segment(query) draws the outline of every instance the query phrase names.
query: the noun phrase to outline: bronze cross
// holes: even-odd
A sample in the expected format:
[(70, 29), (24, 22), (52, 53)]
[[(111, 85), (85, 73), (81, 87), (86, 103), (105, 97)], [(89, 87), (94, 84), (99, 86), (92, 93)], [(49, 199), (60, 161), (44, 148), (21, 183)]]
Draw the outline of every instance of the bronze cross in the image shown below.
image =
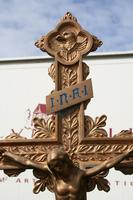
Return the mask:
[[(105, 126), (107, 117), (104, 115), (97, 117), (93, 120), (90, 116), (85, 116), (84, 111), (87, 105), (93, 96), (93, 92), (91, 79), (86, 79), (89, 74), (89, 67), (82, 61), (83, 56), (95, 50), (102, 45), (102, 42), (95, 36), (82, 29), (77, 20), (69, 11), (61, 20), (54, 30), (49, 33), (45, 36), (43, 36), (35, 43), (37, 47), (46, 52), (55, 58), (54, 62), (50, 67), (48, 72), (50, 76), (55, 83), (55, 89), (46, 97), (47, 113), (51, 115), (48, 120), (34, 118), (34, 131), (31, 139), (27, 139), (16, 133), (12, 133), (3, 140), (0, 140), (0, 147), (6, 151), (15, 155), (24, 157), (26, 159), (39, 164), (47, 164), (47, 156), (49, 152), (56, 148), (62, 147), (69, 156), (69, 158), (75, 166), (85, 171), (109, 159), (111, 159), (122, 154), (133, 150), (133, 133), (129, 131), (122, 131), (110, 139), (104, 127)], [(26, 165), (16, 162), (7, 156), (6, 158), (2, 153), (0, 159), (0, 169), (4, 170), (7, 175), (16, 174), (28, 168)], [(133, 174), (133, 157), (131, 153), (130, 156), (115, 166), (115, 169), (119, 170), (126, 174)], [(108, 174), (104, 173), (91, 178), (92, 183), (88, 185), (88, 191), (93, 190), (96, 184), (97, 184), (99, 190), (108, 190), (104, 181), (104, 177)], [(86, 197), (82, 197), (82, 200), (86, 200)]]

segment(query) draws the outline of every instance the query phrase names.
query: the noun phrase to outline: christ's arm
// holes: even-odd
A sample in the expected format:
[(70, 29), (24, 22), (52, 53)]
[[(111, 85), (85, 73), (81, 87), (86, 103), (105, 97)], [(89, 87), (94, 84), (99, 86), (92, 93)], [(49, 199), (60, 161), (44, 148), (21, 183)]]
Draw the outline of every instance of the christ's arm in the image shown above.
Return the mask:
[(119, 155), (110, 159), (105, 161), (97, 166), (87, 170), (85, 174), (85, 176), (92, 176), (96, 175), (105, 170), (109, 169), (113, 167), (127, 157), (130, 152), (125, 152), (127, 153), (123, 153), (122, 155)]
[(16, 162), (17, 163), (21, 164), (30, 168), (30, 167), (33, 168), (41, 170), (45, 172), (48, 172), (49, 170), (47, 166), (48, 165), (44, 165), (39, 163), (39, 164), (31, 160), (21, 156), (15, 154), (7, 151), (4, 151), (2, 154), (2, 155), (7, 157)]

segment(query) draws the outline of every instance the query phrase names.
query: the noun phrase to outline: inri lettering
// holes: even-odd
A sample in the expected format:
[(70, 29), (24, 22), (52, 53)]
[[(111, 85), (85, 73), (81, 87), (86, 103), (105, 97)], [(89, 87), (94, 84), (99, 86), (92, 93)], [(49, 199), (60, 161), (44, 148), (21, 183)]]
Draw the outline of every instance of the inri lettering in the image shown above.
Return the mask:
[(67, 93), (64, 93), (60, 95), (60, 105), (63, 105), (63, 103), (68, 103), (68, 97)]

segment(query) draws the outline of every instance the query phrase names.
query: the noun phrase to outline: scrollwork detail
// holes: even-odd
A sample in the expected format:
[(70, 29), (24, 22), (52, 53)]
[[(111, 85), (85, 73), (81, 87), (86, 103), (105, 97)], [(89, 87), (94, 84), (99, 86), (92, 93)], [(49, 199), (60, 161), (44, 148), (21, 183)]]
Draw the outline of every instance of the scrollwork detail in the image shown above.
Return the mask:
[(48, 70), (48, 73), (51, 78), (52, 78), (53, 82), (55, 82), (55, 64), (51, 64), (51, 65)]
[(5, 139), (13, 140), (16, 139), (27, 139), (27, 138), (22, 136), (22, 135), (19, 134), (21, 133), (17, 133), (13, 130), (12, 134), (11, 132), (10, 135), (6, 136)]
[(65, 151), (69, 154), (72, 159), (76, 158), (75, 157), (75, 152), (77, 148), (79, 140), (78, 137), (78, 129), (79, 125), (78, 120), (78, 112), (73, 112), (75, 113), (69, 114), (65, 117), (62, 119), (63, 131), (63, 137), (62, 135), (63, 140), (63, 144)]
[(104, 190), (102, 191), (108, 192), (110, 190), (109, 181), (106, 179), (105, 178), (108, 174), (108, 169), (107, 171), (103, 171), (103, 172), (93, 177), (89, 178), (89, 180), (87, 180), (87, 191), (89, 192), (95, 189), (96, 185), (97, 187), (97, 189), (101, 191)]
[(132, 138), (133, 136), (133, 132), (132, 132), (128, 130), (123, 130), (119, 133), (114, 135), (113, 137), (116, 138), (120, 138), (118, 137), (123, 138)]
[(86, 79), (90, 72), (89, 69), (89, 67), (86, 63), (82, 62), (83, 68), (83, 80), (87, 80)]
[(106, 124), (107, 117), (104, 115), (100, 116), (102, 117), (97, 117), (96, 116), (95, 121), (89, 116), (85, 116), (85, 136), (88, 137), (107, 137), (107, 133), (105, 129), (101, 128), (104, 127)]
[(34, 118), (33, 120), (34, 126), (33, 135), (32, 133), (32, 138), (36, 139), (37, 138), (54, 138), (55, 136), (55, 120), (54, 116), (51, 116), (46, 122), (45, 119)]
[(74, 69), (72, 69), (68, 67), (62, 67), (62, 84), (63, 88), (64, 88), (77, 84), (77, 71)]

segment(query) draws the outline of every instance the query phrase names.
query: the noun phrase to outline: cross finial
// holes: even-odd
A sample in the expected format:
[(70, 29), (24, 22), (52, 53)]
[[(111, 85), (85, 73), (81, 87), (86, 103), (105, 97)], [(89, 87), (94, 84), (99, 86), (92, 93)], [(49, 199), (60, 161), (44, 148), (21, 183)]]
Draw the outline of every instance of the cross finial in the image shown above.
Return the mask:
[(76, 22), (77, 22), (77, 18), (72, 15), (71, 12), (67, 12), (61, 20), (72, 20)]

